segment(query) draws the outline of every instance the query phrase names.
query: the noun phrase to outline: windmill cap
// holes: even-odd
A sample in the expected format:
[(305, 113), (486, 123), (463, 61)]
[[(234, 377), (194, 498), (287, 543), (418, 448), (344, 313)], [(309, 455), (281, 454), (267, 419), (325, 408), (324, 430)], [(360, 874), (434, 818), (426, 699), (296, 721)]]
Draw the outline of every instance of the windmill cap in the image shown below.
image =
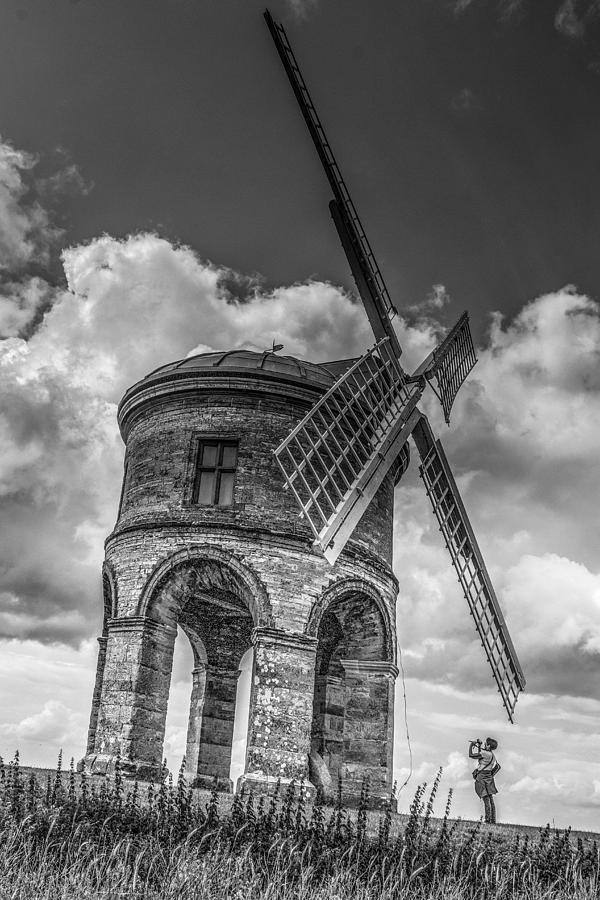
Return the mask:
[(316, 363), (286, 355), (280, 355), (270, 350), (259, 352), (246, 349), (234, 349), (193, 355), (157, 368), (146, 376), (143, 381), (151, 380), (180, 372), (184, 373), (197, 370), (236, 370), (258, 370), (292, 378), (313, 382), (328, 389), (346, 369), (353, 365), (354, 359), (338, 360), (332, 362)]
[(351, 359), (322, 363), (316, 363), (286, 355), (280, 355), (271, 350), (260, 352), (244, 349), (236, 349), (197, 354), (160, 366), (128, 389), (119, 404), (118, 419), (123, 437), (126, 423), (134, 409), (147, 402), (175, 393), (201, 390), (222, 379), (234, 379), (238, 385), (255, 383), (259, 380), (267, 390), (300, 392), (312, 403), (333, 386), (337, 380), (356, 360)]

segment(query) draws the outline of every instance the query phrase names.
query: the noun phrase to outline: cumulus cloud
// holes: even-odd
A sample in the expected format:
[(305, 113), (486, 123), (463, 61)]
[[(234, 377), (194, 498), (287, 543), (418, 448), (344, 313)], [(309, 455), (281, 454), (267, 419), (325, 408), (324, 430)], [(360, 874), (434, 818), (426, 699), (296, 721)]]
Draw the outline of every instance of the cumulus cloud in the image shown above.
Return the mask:
[[(49, 212), (29, 197), (28, 186), (35, 158), (4, 143), (0, 153), (0, 245), (5, 273), (0, 292), (0, 410), (0, 489), (3, 564), (0, 576), (0, 636), (77, 642), (90, 633), (90, 622), (100, 616), (100, 570), (103, 540), (114, 524), (120, 487), (123, 451), (116, 424), (116, 407), (125, 389), (159, 365), (196, 352), (241, 346), (257, 350), (268, 348), (274, 339), (289, 353), (317, 361), (359, 355), (373, 342), (364, 310), (347, 294), (330, 284), (313, 281), (265, 291), (259, 280), (200, 259), (189, 247), (175, 245), (153, 234), (136, 234), (120, 240), (106, 235), (62, 252), (65, 288), (28, 271), (28, 267), (46, 260), (56, 234)], [(432, 342), (431, 328), (400, 326), (406, 349), (420, 360)], [(64, 186), (64, 177), (79, 182), (78, 170), (68, 167), (45, 185), (48, 194)]]
[(312, 8), (316, 7), (318, 0), (286, 0), (287, 4), (292, 11), (294, 13), (300, 18), (304, 18)]
[[(532, 691), (599, 696), (600, 652), (600, 557), (595, 534), (600, 473), (597, 449), (600, 432), (600, 305), (570, 288), (531, 301), (510, 324), (494, 319), (488, 348), (479, 352), (479, 362), (457, 399), (452, 429), (444, 439), (449, 458), (461, 461), (455, 473), (503, 606)], [(420, 483), (412, 473), (398, 491), (396, 531), (396, 564), (400, 579), (400, 633), (410, 674), (461, 686), (492, 684), (478, 640)], [(432, 404), (432, 416), (440, 427), (440, 414)]]
[[(497, 7), (500, 17), (504, 20), (509, 20), (518, 14), (523, 8), (527, 4), (527, 0), (497, 0)], [(467, 11), (470, 6), (479, 0), (455, 0), (454, 5), (454, 10), (455, 14), (459, 15)]]
[(84, 641), (77, 649), (60, 645), (42, 645), (36, 641), (0, 640), (0, 706), (2, 710), (2, 720), (0, 724), (0, 753), (6, 758), (19, 748), (23, 762), (51, 767), (55, 765), (58, 751), (62, 747), (65, 759), (80, 759), (84, 751), (91, 693), (93, 689), (97, 645), (95, 640)]
[(0, 273), (17, 270), (33, 262), (44, 263), (48, 261), (49, 247), (59, 232), (51, 225), (48, 213), (36, 199), (28, 200), (29, 187), (27, 177), (37, 161), (33, 156), (17, 149), (0, 138)]
[(0, 339), (8, 337), (14, 337), (28, 331), (40, 312), (52, 299), (54, 292), (50, 284), (44, 279), (38, 276), (28, 276), (21, 280), (13, 281), (7, 279), (0, 288)]
[(65, 704), (58, 700), (48, 700), (40, 711), (24, 718), (17, 724), (7, 731), (17, 742), (34, 740), (39, 741), (51, 741), (61, 743), (77, 728), (81, 728), (82, 723), (79, 719)]
[[(581, 41), (585, 37), (589, 27), (600, 19), (600, 0), (561, 0), (559, 4), (554, 4), (554, 26), (558, 32), (568, 39), (575, 41)], [(499, 18), (505, 22), (509, 22), (523, 14), (532, 6), (529, 0), (497, 0), (497, 7)], [(469, 8), (475, 4), (480, 5), (478, 0), (455, 0), (453, 9), (455, 14), (459, 16), (467, 12)]]
[(316, 284), (298, 285), (239, 303), (220, 287), (221, 269), (197, 259), (189, 248), (176, 247), (152, 235), (140, 235), (120, 241), (105, 237), (63, 253), (68, 290), (56, 290), (51, 308), (29, 341), (12, 337), (0, 344), (0, 474), (4, 563), (0, 584), (0, 634), (74, 640), (88, 633), (90, 612), (97, 611), (102, 539), (110, 530), (115, 516), (121, 472), (122, 450), (116, 427), (116, 404), (127, 387), (160, 364), (193, 351), (242, 345), (263, 349), (275, 337), (286, 345), (286, 350), (304, 357), (312, 346), (343, 356), (360, 350), (355, 341), (368, 337), (357, 306), (333, 286)]
[(437, 333), (441, 328), (435, 319), (426, 319), (429, 313), (434, 315), (451, 302), (451, 297), (443, 284), (434, 284), (431, 290), (425, 299), (420, 303), (406, 308), (407, 314), (412, 315), (421, 316), (423, 321), (421, 325), (427, 324), (432, 335)]
[(583, 39), (589, 26), (600, 17), (600, 3), (596, 0), (563, 0), (555, 15), (554, 23), (557, 31), (571, 40), (579, 40)]
[[(413, 739), (413, 773), (409, 784), (400, 796), (400, 808), (407, 811), (416, 783), (431, 780), (440, 764), (445, 767), (436, 809), (442, 813), (447, 789), (453, 788), (452, 815), (475, 820), (483, 813), (481, 803), (475, 795), (471, 775), (475, 763), (467, 757), (469, 738), (493, 736), (500, 742), (497, 755), (502, 767), (497, 782), (500, 793), (496, 798), (501, 821), (526, 824), (552, 822), (558, 827), (573, 825), (593, 830), (597, 823), (596, 754), (600, 736), (598, 729), (600, 702), (591, 698), (546, 696), (527, 693), (521, 697), (517, 710), (517, 724), (511, 725), (502, 714), (498, 696), (473, 690), (473, 685), (462, 690), (446, 685), (408, 678), (407, 687), (410, 732)], [(400, 726), (396, 735), (399, 784), (407, 777), (409, 771), (406, 738)], [(548, 794), (544, 793), (544, 784), (549, 786)]]
[(467, 10), (475, 0), (455, 0), (454, 6), (454, 10), (456, 14), (461, 14)]
[(481, 99), (472, 88), (466, 87), (462, 87), (452, 98), (450, 102), (450, 107), (453, 112), (460, 114), (467, 114), (475, 112), (480, 112), (483, 108), (483, 104)]
[(94, 186), (93, 182), (86, 182), (78, 166), (70, 160), (56, 171), (44, 177), (36, 179), (35, 185), (38, 193), (43, 199), (48, 200), (65, 197), (85, 197), (90, 193)]
[[(247, 297), (239, 298), (244, 280), (228, 269), (200, 260), (190, 248), (173, 244), (152, 234), (139, 234), (120, 240), (105, 236), (62, 252), (67, 289), (55, 289), (43, 320), (27, 340), (13, 337), (0, 345), (0, 496), (2, 500), (5, 565), (0, 580), (0, 634), (74, 641), (89, 633), (90, 614), (99, 613), (99, 577), (103, 539), (114, 523), (121, 477), (122, 449), (116, 426), (116, 406), (125, 389), (162, 363), (194, 353), (241, 346), (262, 351), (275, 339), (285, 346), (284, 352), (319, 361), (361, 354), (373, 341), (363, 309), (351, 297), (329, 283), (311, 282), (261, 292), (251, 280)], [(420, 356), (430, 337), (427, 331), (403, 327), (408, 349)], [(18, 327), (13, 308), (11, 331)], [(23, 307), (23, 318), (36, 306)]]

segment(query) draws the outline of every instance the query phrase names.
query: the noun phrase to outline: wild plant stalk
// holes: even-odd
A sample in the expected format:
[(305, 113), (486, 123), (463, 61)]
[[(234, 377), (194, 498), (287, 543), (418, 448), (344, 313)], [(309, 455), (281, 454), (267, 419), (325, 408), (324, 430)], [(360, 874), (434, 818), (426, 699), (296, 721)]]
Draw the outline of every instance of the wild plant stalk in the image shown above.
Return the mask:
[(427, 785), (418, 786), (404, 830), (393, 836), (391, 804), (381, 814), (376, 835), (370, 835), (368, 826), (369, 786), (365, 782), (355, 821), (343, 807), (340, 785), (335, 809), (327, 809), (320, 794), (308, 810), (304, 785), (289, 784), (282, 798), (279, 785), (273, 797), (237, 795), (228, 813), (220, 812), (216, 785), (206, 805), (199, 802), (187, 787), (182, 768), (175, 784), (164, 768), (158, 789), (150, 785), (144, 797), (137, 782), (126, 784), (119, 759), (112, 778), (104, 780), (100, 788), (75, 774), (73, 765), (63, 774), (61, 757), (54, 777), (44, 786), (22, 774), (18, 756), (6, 766), (0, 759), (0, 871), (4, 873), (1, 896), (44, 900), (129, 897), (136, 898), (248, 897), (281, 900), (344, 897), (350, 900), (449, 898), (511, 900), (521, 897), (597, 898), (600, 886), (600, 863), (597, 846), (546, 827), (535, 841), (518, 835), (505, 839), (479, 825), (467, 831), (450, 824), (451, 791), (440, 824), (433, 821), (434, 804), (442, 776), (438, 773), (425, 803)]

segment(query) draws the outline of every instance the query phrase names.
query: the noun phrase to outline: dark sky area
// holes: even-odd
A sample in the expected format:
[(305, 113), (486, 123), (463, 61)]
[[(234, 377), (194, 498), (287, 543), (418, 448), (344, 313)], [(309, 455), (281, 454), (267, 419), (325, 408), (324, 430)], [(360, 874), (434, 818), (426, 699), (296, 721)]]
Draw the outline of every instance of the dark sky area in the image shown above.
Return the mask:
[[(454, 303), (439, 315), (449, 323), (465, 307), (471, 312), (476, 335), (481, 339), (490, 309), (510, 315), (535, 296), (570, 283), (597, 298), (600, 292), (599, 213), (600, 175), (600, 57), (596, 3), (462, 1), (460, 13), (450, 0), (319, 0), (298, 16), (286, 0), (272, 0), (272, 15), (283, 21), (394, 300), (400, 308), (423, 301), (435, 283), (444, 283)], [(6, 0), (0, 7), (0, 135), (39, 157), (38, 175), (73, 161), (92, 190), (84, 197), (64, 195), (55, 214), (67, 231), (62, 244), (84, 241), (105, 232), (118, 236), (147, 228), (191, 245), (203, 257), (248, 274), (259, 272), (270, 286), (314, 276), (349, 285), (351, 281), (327, 208), (330, 193), (262, 17), (264, 3), (251, 0), (70, 0)]]

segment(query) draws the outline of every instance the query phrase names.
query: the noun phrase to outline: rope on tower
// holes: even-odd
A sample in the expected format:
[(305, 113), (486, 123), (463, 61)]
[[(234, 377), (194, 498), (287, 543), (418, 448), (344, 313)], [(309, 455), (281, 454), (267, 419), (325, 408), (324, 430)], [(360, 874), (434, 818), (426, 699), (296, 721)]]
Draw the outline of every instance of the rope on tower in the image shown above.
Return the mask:
[(409, 753), (409, 774), (403, 783), (397, 791), (397, 795), (399, 795), (409, 782), (413, 773), (413, 757), (408, 725), (407, 710), (407, 703), (405, 679), (405, 672), (403, 662), (402, 649), (399, 642), (398, 643), (399, 659), (402, 682), (405, 726), (407, 742)]

